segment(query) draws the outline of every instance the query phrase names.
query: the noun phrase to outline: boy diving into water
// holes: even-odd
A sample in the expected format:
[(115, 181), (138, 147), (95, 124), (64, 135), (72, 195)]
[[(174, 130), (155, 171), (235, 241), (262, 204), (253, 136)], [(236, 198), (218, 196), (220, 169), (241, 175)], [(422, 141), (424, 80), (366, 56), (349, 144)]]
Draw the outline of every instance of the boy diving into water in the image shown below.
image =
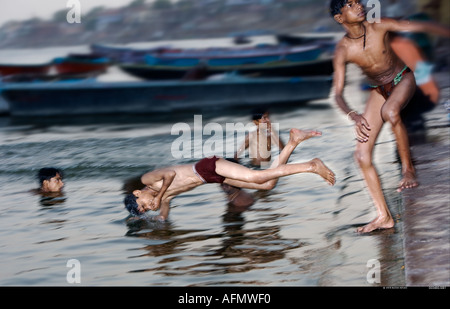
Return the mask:
[[(384, 18), (375, 23), (369, 23), (366, 19), (366, 12), (359, 0), (332, 0), (330, 6), (330, 12), (335, 21), (344, 27), (346, 34), (337, 45), (334, 60), (334, 76), (335, 98), (338, 106), (355, 124), (356, 138), (358, 142), (356, 146), (355, 158), (359, 165), (377, 211), (377, 217), (370, 223), (358, 229), (358, 232), (368, 232), (378, 229), (390, 228), (394, 226), (394, 221), (390, 213), (383, 194), (380, 180), (373, 164), (372, 155), (375, 142), (384, 122), (389, 122), (396, 139), (398, 151), (402, 164), (402, 171), (403, 177), (398, 188), (399, 192), (407, 188), (412, 188), (418, 185), (410, 153), (407, 132), (399, 114), (414, 94), (416, 85), (414, 76), (410, 69), (402, 63), (392, 50), (389, 43), (389, 32), (429, 32), (450, 37), (449, 29), (430, 23), (411, 22), (406, 20), (400, 21)], [(366, 104), (365, 110), (362, 115), (350, 108), (344, 99), (343, 95), (346, 67), (346, 63), (354, 63), (360, 67), (373, 86)]]
[(319, 131), (303, 131), (291, 128), (289, 141), (272, 164), (271, 168), (264, 170), (253, 170), (236, 163), (217, 157), (205, 158), (194, 164), (178, 165), (154, 170), (143, 175), (140, 181), (146, 186), (142, 189), (134, 191), (125, 197), (125, 206), (132, 215), (139, 215), (148, 210), (160, 210), (159, 216), (154, 217), (155, 220), (166, 220), (169, 213), (170, 201), (177, 195), (190, 190), (205, 183), (221, 183), (242, 188), (265, 190), (270, 190), (276, 185), (278, 178), (299, 173), (314, 173), (320, 175), (329, 185), (335, 185), (335, 175), (321, 160), (317, 158), (305, 163), (286, 164), (293, 150), (303, 141), (316, 136), (322, 136)]

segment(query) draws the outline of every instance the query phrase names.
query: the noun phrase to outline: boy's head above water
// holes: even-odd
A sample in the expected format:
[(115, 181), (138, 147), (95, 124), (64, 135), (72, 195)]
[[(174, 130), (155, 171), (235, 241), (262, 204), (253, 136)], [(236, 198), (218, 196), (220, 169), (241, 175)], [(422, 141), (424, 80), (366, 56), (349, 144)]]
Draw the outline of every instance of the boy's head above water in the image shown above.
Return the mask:
[(131, 193), (126, 195), (124, 200), (125, 208), (129, 211), (131, 215), (138, 216), (144, 213), (149, 210), (154, 210), (152, 211), (159, 210), (152, 207), (152, 203), (154, 199), (158, 192), (146, 186), (140, 190), (135, 190)]
[(63, 175), (61, 170), (56, 168), (43, 168), (39, 170), (38, 175), (37, 175), (40, 186), (40, 190), (43, 192), (60, 192), (62, 188), (64, 185), (63, 180), (62, 182)]

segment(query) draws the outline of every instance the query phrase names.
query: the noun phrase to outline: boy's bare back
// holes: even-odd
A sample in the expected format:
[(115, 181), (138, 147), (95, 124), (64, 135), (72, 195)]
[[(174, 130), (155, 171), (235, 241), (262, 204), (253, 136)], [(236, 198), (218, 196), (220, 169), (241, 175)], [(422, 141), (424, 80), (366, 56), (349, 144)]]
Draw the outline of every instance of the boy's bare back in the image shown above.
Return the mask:
[(141, 178), (141, 182), (147, 186), (155, 191), (159, 192), (163, 184), (163, 179), (167, 176), (174, 175), (170, 185), (164, 195), (164, 198), (172, 197), (179, 194), (190, 190), (198, 186), (201, 182), (197, 176), (193, 172), (192, 168), (192, 164), (186, 164), (184, 165), (179, 165), (167, 167), (162, 168), (154, 170), (145, 174)]

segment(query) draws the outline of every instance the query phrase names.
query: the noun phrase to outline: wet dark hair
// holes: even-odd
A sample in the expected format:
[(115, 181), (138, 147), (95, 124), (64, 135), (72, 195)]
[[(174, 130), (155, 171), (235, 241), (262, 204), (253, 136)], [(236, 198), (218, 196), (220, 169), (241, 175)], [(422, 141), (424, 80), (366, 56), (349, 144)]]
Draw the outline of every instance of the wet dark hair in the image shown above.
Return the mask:
[(131, 215), (138, 216), (141, 214), (139, 210), (138, 211), (138, 206), (137, 201), (136, 203), (137, 197), (132, 193), (126, 195), (124, 200), (125, 208), (129, 211)]
[(268, 112), (268, 110), (266, 109), (261, 108), (257, 108), (252, 111), (252, 120), (258, 120), (262, 118), (264, 114)]
[(41, 168), (38, 173), (37, 177), (40, 185), (42, 186), (44, 180), (49, 180), (54, 177), (58, 174), (63, 178), (63, 174), (61, 170), (57, 168)]
[(330, 13), (332, 17), (333, 17), (338, 14), (341, 14), (341, 9), (344, 7), (348, 0), (331, 0), (330, 5)]

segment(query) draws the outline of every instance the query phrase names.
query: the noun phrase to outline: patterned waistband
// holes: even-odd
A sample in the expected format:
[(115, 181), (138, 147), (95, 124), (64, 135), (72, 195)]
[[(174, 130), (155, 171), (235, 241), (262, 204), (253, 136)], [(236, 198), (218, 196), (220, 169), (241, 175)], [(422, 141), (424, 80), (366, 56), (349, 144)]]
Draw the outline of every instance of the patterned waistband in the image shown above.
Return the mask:
[[(409, 67), (405, 65), (405, 66), (396, 76), (392, 81), (386, 84), (386, 85), (389, 84), (394, 83), (392, 84), (397, 85), (401, 80), (406, 70), (406, 74), (407, 73), (411, 71)], [(369, 85), (369, 86), (373, 88), (377, 88), (385, 85)]]

